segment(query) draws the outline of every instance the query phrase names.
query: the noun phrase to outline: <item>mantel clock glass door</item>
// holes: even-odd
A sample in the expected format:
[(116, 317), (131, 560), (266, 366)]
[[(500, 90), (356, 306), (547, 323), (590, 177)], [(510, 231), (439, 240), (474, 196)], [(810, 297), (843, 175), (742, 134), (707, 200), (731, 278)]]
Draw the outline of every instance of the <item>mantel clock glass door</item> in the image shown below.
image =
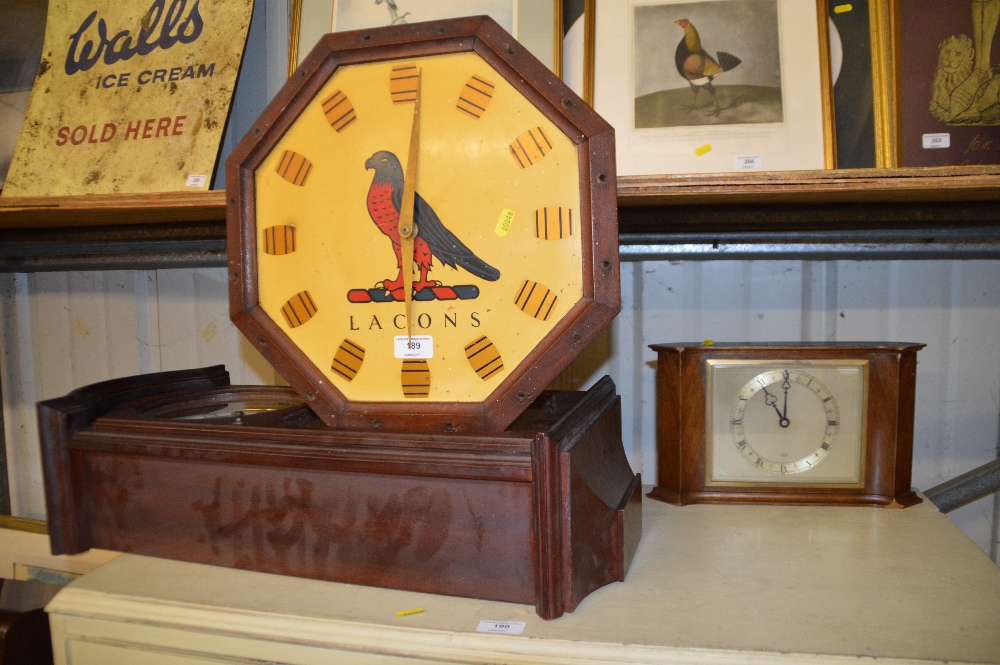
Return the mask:
[(676, 503), (746, 501), (904, 505), (918, 501), (909, 486), (912, 445), (915, 355), (921, 344), (845, 343), (841, 344), (655, 345), (658, 355), (657, 421), (660, 483), (650, 496)]
[(231, 208), (239, 226), (231, 253), (238, 268), (231, 298), (234, 321), (328, 424), (336, 427), (404, 429), (410, 431), (499, 431), (512, 421), (618, 311), (618, 274), (616, 233), (611, 129), (489, 19), (479, 18), (328, 36), (313, 52), (230, 160)]
[(705, 480), (708, 485), (737, 483), (786, 485), (837, 486), (862, 486), (864, 470), (866, 362), (861, 360), (811, 362), (802, 360), (750, 361), (707, 360), (710, 401), (708, 429), (712, 434)]

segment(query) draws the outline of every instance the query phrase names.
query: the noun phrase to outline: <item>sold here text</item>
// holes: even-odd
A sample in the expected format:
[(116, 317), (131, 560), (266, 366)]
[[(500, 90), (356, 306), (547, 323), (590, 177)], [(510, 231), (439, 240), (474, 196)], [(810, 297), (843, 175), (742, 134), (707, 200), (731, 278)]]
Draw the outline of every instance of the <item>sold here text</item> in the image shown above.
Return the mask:
[(81, 124), (74, 127), (64, 125), (58, 129), (55, 143), (58, 146), (108, 143), (117, 138), (124, 140), (139, 140), (183, 136), (187, 115), (177, 115), (164, 117), (139, 119), (118, 124), (109, 122), (102, 124)]

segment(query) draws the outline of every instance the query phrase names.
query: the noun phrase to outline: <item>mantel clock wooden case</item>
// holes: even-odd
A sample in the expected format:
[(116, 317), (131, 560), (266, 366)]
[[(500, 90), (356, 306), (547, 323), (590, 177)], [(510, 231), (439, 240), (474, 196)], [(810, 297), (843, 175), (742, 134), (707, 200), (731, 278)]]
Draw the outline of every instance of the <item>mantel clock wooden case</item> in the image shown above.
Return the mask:
[(651, 346), (657, 353), (657, 419), (658, 485), (649, 496), (672, 503), (737, 502), (794, 503), (904, 507), (920, 501), (910, 486), (915, 389), (916, 355), (922, 343), (844, 343), (698, 344), (661, 344)]
[(90, 386), (39, 406), (53, 548), (66, 553), (101, 547), (284, 574), (529, 603), (545, 618), (560, 616), (602, 584), (623, 579), (641, 532), (641, 484), (624, 457), (619, 398), (607, 377), (587, 392), (545, 392), (546, 386), (607, 326), (620, 309), (613, 129), (491, 19), (477, 17), (326, 35), (267, 108), (227, 161), (230, 309), (233, 322), (290, 385), (287, 389), (230, 386), (222, 367), (137, 377)]

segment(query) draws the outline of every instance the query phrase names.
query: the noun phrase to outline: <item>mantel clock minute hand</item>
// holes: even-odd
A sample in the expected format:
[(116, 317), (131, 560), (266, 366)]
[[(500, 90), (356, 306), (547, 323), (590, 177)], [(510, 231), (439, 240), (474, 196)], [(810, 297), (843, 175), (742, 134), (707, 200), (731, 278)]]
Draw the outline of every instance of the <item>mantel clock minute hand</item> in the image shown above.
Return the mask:
[(790, 388), (789, 371), (784, 369), (783, 374), (783, 379), (782, 386), (784, 393), (783, 409), (780, 415), (779, 424), (782, 428), (786, 428), (789, 426), (790, 422), (787, 416), (788, 396), (788, 392)]

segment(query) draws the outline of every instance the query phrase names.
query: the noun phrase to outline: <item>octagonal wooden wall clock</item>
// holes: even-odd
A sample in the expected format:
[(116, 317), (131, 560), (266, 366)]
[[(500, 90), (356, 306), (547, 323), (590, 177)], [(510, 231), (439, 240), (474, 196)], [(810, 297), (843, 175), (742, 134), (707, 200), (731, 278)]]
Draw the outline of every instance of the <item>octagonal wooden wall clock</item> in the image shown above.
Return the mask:
[(497, 433), (507, 427), (612, 319), (620, 308), (613, 129), (491, 20), (481, 17), (325, 36), (227, 161), (231, 319), (327, 425), (343, 430)]
[(641, 478), (632, 472), (622, 443), (620, 399), (607, 376), (585, 391), (543, 390), (620, 309), (613, 130), (491, 19), (471, 18), (325, 36), (227, 161), (230, 302), (233, 321), (292, 387), (231, 386), (223, 366), (127, 377), (85, 387), (38, 405), (52, 552), (79, 553), (93, 547), (325, 580), (524, 603), (549, 620), (571, 611), (596, 588), (624, 580), (641, 538)]

